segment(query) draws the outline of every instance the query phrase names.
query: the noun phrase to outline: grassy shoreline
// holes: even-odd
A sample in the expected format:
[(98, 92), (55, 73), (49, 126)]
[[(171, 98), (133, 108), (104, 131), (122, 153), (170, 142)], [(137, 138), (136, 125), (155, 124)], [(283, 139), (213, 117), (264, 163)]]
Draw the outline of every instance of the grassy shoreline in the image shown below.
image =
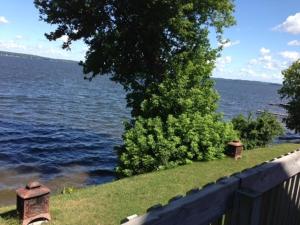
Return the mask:
[[(236, 161), (230, 158), (207, 162), (197, 162), (192, 164), (171, 169), (142, 175), (124, 179), (102, 185), (89, 187), (77, 190), (70, 194), (52, 196), (50, 206), (52, 218), (51, 224), (60, 225), (77, 225), (88, 224), (113, 225), (120, 224), (120, 220), (132, 214), (144, 214), (148, 208), (158, 203), (166, 204), (170, 198), (180, 194), (184, 195), (188, 190), (201, 187), (208, 183), (213, 182), (219, 178), (252, 167), (265, 161), (300, 148), (300, 144), (280, 144), (271, 147), (253, 150), (244, 152), (241, 160)], [(0, 208), (0, 225), (11, 225), (18, 224), (18, 221), (14, 218), (15, 214), (14, 210), (15, 206)]]

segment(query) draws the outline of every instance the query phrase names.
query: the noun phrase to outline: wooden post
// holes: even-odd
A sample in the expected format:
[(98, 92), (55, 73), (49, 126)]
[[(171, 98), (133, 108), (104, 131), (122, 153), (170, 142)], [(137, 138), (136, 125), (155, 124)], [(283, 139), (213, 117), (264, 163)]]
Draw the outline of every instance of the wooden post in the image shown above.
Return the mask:
[(235, 202), (234, 209), (237, 213), (235, 213), (236, 219), (235, 224), (242, 225), (259, 225), (260, 219), (261, 208), (262, 198), (262, 193), (260, 193), (248, 190), (238, 190), (236, 194), (236, 198), (237, 198)]

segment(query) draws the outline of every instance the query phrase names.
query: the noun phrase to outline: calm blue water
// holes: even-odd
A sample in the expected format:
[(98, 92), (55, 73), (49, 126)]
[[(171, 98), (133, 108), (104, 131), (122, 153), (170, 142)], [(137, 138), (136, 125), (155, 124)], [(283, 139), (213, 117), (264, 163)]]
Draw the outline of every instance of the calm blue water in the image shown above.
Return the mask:
[[(91, 82), (84, 80), (81, 68), (76, 63), (52, 60), (20, 58), (0, 56), (0, 190), (13, 189), (32, 179), (38, 179), (55, 188), (71, 185), (77, 186), (91, 184), (97, 184), (113, 180), (113, 169), (116, 163), (116, 154), (113, 150), (113, 146), (120, 144), (123, 129), (122, 122), (129, 117), (129, 111), (125, 106), (125, 94), (121, 87), (112, 82), (106, 77), (98, 77)], [(244, 81), (235, 81), (219, 79), (216, 82), (216, 87), (222, 97), (220, 103), (220, 111), (224, 112), (225, 118), (229, 119), (236, 114), (259, 110), (268, 109), (274, 112), (283, 113), (281, 109), (267, 104), (280, 102), (277, 92), (279, 85), (264, 83)]]

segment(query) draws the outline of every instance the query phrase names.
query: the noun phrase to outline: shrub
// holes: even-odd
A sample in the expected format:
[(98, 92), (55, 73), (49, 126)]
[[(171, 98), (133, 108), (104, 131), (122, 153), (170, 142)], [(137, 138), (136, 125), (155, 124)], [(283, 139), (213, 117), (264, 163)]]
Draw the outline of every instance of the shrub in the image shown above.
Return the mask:
[(281, 124), (274, 115), (266, 111), (261, 114), (255, 119), (253, 117), (251, 113), (246, 119), (242, 114), (232, 119), (232, 122), (235, 130), (239, 132), (240, 138), (244, 145), (244, 149), (252, 149), (258, 147), (263, 147), (270, 143), (274, 138), (282, 134), (283, 134), (284, 130)]
[(179, 165), (187, 164), (193, 161), (210, 160), (221, 158), (224, 156), (223, 152), (228, 141), (237, 138), (237, 133), (234, 131), (231, 123), (226, 123), (220, 120), (220, 116), (216, 114), (211, 114), (203, 116), (199, 113), (192, 114), (183, 114), (176, 118), (170, 114), (165, 124), (160, 117), (146, 119), (139, 117), (135, 122), (134, 127), (128, 124), (124, 136), (124, 145), (119, 148), (119, 157), (120, 161), (116, 171), (121, 176), (129, 176), (172, 167)]

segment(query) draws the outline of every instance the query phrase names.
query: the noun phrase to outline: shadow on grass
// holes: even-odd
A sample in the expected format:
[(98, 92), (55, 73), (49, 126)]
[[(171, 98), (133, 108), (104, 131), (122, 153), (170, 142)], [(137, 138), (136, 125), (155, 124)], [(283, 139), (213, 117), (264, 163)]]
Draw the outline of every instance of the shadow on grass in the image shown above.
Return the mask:
[(11, 210), (3, 213), (0, 213), (0, 218), (2, 218), (4, 220), (14, 219), (18, 219), (17, 211), (15, 210)]

